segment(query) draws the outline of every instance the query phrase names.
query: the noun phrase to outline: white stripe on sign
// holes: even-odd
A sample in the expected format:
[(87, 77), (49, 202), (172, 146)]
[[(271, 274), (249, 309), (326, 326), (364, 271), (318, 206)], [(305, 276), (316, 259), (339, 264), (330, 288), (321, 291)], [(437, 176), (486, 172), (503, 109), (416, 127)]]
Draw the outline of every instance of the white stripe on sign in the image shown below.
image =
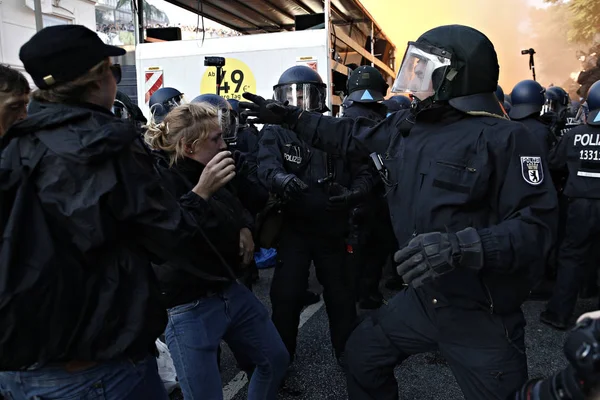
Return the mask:
[[(146, 80), (146, 90), (150, 89), (158, 81), (162, 75), (162, 71), (160, 72), (153, 72), (151, 75), (147, 72), (146, 74), (147, 79)], [(150, 75), (151, 76), (149, 78), (148, 75)]]
[[(241, 390), (245, 387), (248, 382), (247, 376), (245, 372), (239, 372), (233, 379), (229, 381), (223, 389), (223, 394), (224, 400), (232, 400), (237, 394)], [(304, 309), (300, 316), (299, 329), (324, 305), (323, 300), (315, 304), (309, 306)]]
[(588, 177), (596, 178), (600, 178), (600, 173), (594, 172), (578, 171), (577, 174), (577, 176)]

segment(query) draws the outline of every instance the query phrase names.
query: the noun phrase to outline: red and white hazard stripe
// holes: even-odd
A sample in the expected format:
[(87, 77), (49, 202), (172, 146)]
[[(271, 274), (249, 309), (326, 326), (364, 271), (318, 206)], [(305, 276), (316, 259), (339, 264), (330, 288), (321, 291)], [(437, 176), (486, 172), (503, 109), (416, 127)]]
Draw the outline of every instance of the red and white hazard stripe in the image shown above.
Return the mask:
[(145, 71), (145, 103), (148, 104), (149, 100), (153, 93), (159, 89), (164, 86), (163, 72), (161, 69), (156, 71)]

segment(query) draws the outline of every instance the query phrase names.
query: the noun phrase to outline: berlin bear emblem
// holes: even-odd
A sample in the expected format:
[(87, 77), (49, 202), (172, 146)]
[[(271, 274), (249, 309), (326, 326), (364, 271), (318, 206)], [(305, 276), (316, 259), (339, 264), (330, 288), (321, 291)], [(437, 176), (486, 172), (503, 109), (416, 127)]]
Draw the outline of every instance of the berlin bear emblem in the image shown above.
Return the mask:
[(527, 156), (520, 157), (521, 163), (521, 168), (523, 179), (528, 183), (532, 185), (538, 185), (543, 182), (544, 176), (542, 164), (541, 157)]

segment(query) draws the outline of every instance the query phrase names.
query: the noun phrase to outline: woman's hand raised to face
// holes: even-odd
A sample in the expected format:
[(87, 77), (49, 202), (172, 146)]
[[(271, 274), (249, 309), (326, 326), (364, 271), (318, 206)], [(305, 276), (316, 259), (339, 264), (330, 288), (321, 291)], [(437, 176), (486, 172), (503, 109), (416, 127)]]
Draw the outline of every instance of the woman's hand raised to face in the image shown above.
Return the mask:
[(219, 189), (232, 180), (235, 176), (235, 168), (234, 161), (229, 151), (221, 151), (210, 160), (206, 165), (201, 175), (197, 184), (194, 188), (193, 191), (205, 200), (207, 200)]

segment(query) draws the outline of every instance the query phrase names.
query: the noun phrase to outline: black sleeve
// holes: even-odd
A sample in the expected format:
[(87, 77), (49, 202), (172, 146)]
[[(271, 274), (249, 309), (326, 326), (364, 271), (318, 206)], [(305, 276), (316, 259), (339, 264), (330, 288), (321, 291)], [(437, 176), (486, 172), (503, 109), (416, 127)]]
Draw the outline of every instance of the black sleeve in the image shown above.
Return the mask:
[(352, 177), (352, 181), (350, 186), (350, 190), (357, 190), (365, 194), (369, 193), (372, 191), (374, 184), (374, 173), (373, 168), (370, 167), (367, 160), (365, 159), (364, 163), (358, 163), (356, 162), (350, 163), (350, 169)]
[[(518, 127), (512, 131), (507, 140), (490, 143), (494, 164), (496, 183), (490, 198), (494, 199), (491, 204), (499, 217), (499, 222), (495, 225), (478, 231), (482, 240), (485, 256), (484, 268), (503, 273), (511, 273), (520, 269), (543, 268), (551, 247), (555, 243), (558, 220), (558, 212), (557, 195), (550, 177), (546, 159), (542, 156), (540, 146), (524, 127)], [(523, 157), (540, 157), (544, 177), (539, 184), (533, 184), (526, 181), (522, 167)]]
[(403, 112), (396, 113), (376, 124), (372, 120), (364, 118), (335, 118), (313, 113), (304, 112), (297, 121), (294, 130), (301, 139), (318, 149), (324, 150), (328, 153), (341, 156), (353, 161), (361, 162), (373, 152), (384, 154), (388, 148), (392, 136), (399, 132), (401, 122), (410, 114)]
[(115, 162), (115, 168), (118, 175), (118, 186), (112, 190), (107, 200), (113, 214), (118, 221), (124, 222), (123, 226), (128, 227), (128, 235), (132, 235), (136, 242), (148, 251), (156, 262), (176, 262), (183, 268), (193, 266), (195, 270), (202, 264), (197, 262), (199, 254), (207, 250), (207, 243), (200, 234), (199, 227), (204, 229), (215, 223), (215, 216), (208, 203), (191, 191), (177, 200), (170, 192), (163, 188), (160, 178), (154, 169), (152, 156), (136, 141), (128, 149), (123, 151)]
[(278, 135), (277, 128), (270, 126), (265, 126), (262, 131), (261, 137), (259, 141), (257, 156), (258, 171), (257, 171), (260, 182), (270, 191), (274, 191), (273, 184), (273, 177), (279, 173), (286, 173), (285, 169), (283, 166), (283, 157), (280, 142), (280, 135)]

